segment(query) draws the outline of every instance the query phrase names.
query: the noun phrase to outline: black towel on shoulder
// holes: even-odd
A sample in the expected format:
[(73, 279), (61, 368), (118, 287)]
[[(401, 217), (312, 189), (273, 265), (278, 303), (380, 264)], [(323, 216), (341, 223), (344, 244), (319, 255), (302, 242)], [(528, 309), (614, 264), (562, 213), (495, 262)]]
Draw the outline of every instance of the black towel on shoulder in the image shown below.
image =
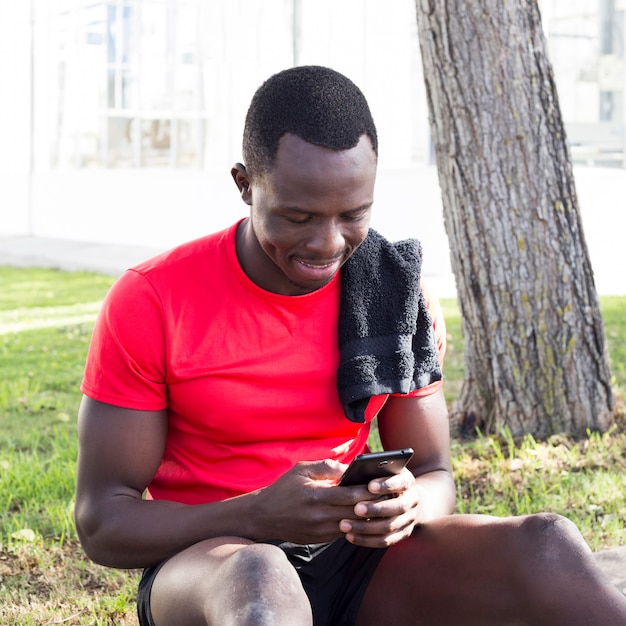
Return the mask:
[(340, 363), (337, 374), (338, 393), (347, 418), (355, 422), (365, 422), (365, 410), (372, 395), (396, 393), (405, 394), (441, 379), (442, 375), (432, 324), (420, 287), (421, 245), (414, 239), (391, 243), (371, 228), (368, 236), (342, 268), (339, 325)]

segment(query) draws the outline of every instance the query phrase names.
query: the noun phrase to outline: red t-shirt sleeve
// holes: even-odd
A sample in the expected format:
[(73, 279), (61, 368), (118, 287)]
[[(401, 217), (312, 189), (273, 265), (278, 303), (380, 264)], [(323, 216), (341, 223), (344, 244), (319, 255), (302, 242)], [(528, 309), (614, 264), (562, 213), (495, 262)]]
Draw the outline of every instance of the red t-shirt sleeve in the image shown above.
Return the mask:
[(106, 296), (97, 318), (88, 353), (84, 377), (81, 386), (81, 392), (96, 400), (130, 409), (152, 411), (161, 410), (166, 407), (166, 375), (165, 342), (162, 309), (158, 296), (145, 276), (130, 269), (121, 276)]

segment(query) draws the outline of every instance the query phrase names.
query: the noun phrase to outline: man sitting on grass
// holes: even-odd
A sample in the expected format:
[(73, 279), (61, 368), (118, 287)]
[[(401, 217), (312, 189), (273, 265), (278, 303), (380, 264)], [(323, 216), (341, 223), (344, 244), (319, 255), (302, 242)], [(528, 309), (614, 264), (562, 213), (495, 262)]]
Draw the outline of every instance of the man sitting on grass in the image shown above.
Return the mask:
[[(453, 514), (456, 489), (450, 466), (449, 429), (440, 373), (446, 334), (437, 303), (419, 287), (420, 252), (415, 242), (392, 245), (370, 229), (378, 148), (376, 129), (363, 94), (348, 78), (322, 67), (296, 67), (273, 76), (255, 93), (245, 121), (243, 159), (231, 172), (250, 216), (225, 230), (175, 248), (126, 272), (111, 289), (99, 315), (88, 354), (79, 419), (80, 447), (75, 517), (83, 547), (93, 560), (112, 567), (145, 568), (137, 599), (141, 625), (252, 625), (489, 624), (626, 625), (626, 599), (603, 576), (574, 524), (553, 514), (506, 518)], [(383, 448), (414, 448), (412, 462), (401, 473), (355, 486), (337, 485), (349, 461), (365, 450), (371, 423), (376, 416)], [(420, 193), (407, 181), (406, 194)]]

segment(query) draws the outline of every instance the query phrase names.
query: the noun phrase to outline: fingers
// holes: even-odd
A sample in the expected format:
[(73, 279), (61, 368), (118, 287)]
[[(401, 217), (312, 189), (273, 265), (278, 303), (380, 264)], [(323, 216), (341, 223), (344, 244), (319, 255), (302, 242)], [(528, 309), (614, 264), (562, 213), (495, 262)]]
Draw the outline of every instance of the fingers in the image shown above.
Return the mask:
[(409, 513), (393, 518), (373, 518), (358, 520), (348, 519), (340, 521), (340, 529), (344, 534), (347, 541), (360, 546), (378, 548), (390, 546), (410, 536), (415, 526), (415, 517)]
[(295, 466), (294, 471), (300, 475), (315, 481), (324, 480), (335, 482), (341, 477), (347, 466), (337, 461), (330, 459), (326, 459), (321, 461), (307, 462), (300, 462)]
[(305, 543), (328, 541), (337, 534), (358, 545), (373, 547), (383, 547), (394, 544), (410, 535), (416, 522), (419, 496), (414, 477), (408, 470), (400, 474), (371, 481), (368, 485), (350, 486), (337, 486), (337, 482), (345, 470), (345, 465), (333, 460), (301, 462), (268, 489), (275, 492), (272, 501), (272, 517), (279, 528), (285, 527), (281, 534), (296, 542)]
[(307, 494), (315, 504), (323, 504), (335, 506), (349, 507), (350, 514), (355, 504), (361, 501), (374, 500), (384, 497), (391, 497), (369, 491), (367, 485), (361, 485), (346, 487), (338, 487), (337, 483), (348, 465), (327, 458), (326, 460), (311, 462), (299, 462), (289, 474), (297, 477), (303, 494)]
[(384, 519), (388, 520), (405, 516), (414, 516), (419, 502), (415, 492), (407, 492), (396, 497), (389, 497), (385, 496), (371, 501), (361, 501), (354, 505), (354, 512), (357, 517), (362, 520), (375, 520)]
[[(378, 483), (384, 495), (372, 501), (359, 501), (354, 507), (353, 511), (357, 518), (351, 518), (343, 519), (340, 523), (340, 530), (344, 533), (347, 540), (358, 545), (370, 547), (387, 547), (409, 536), (412, 532), (416, 524), (419, 497), (417, 488), (406, 489), (403, 483), (398, 491), (389, 487), (394, 487), (395, 477)], [(370, 482), (370, 490), (375, 486)]]
[(368, 489), (373, 493), (378, 494), (388, 494), (391, 496), (406, 492), (408, 490), (415, 484), (415, 478), (409, 470), (405, 469), (398, 474), (384, 478), (372, 480), (368, 485)]

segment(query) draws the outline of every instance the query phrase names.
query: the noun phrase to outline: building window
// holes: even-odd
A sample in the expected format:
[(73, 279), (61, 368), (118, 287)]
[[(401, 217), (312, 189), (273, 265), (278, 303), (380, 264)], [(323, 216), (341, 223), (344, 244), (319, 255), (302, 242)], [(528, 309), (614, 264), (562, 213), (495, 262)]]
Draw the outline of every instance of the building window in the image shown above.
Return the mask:
[(95, 2), (87, 0), (38, 0), (35, 9), (35, 118), (37, 127), (36, 164), (37, 169), (160, 167), (202, 167), (208, 114), (204, 105), (204, 64), (199, 45), (199, 0), (115, 0), (107, 2)]
[(622, 0), (578, 0), (568, 3), (563, 3), (556, 0), (544, 0), (544, 9), (547, 16), (551, 60), (555, 68), (559, 98), (574, 162), (592, 165), (626, 167), (626, 65), (625, 46), (626, 22), (626, 2)]

